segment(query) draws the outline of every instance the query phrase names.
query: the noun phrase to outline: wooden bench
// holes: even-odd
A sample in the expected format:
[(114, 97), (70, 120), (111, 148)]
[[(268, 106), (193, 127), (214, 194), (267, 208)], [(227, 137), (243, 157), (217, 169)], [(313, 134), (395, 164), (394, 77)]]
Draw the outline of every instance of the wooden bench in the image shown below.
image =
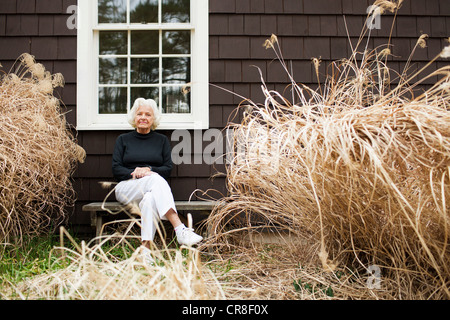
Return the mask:
[[(96, 238), (100, 236), (103, 224), (103, 218), (111, 214), (115, 215), (126, 210), (127, 206), (122, 204), (118, 202), (94, 202), (84, 205), (82, 208), (83, 211), (90, 212), (91, 226), (95, 228), (96, 234)], [(194, 201), (175, 201), (175, 204), (177, 211), (194, 211), (197, 218), (204, 218), (208, 217), (212, 210), (218, 203), (218, 201), (205, 201), (198, 200)], [(181, 220), (185, 220), (182, 215), (180, 215)]]

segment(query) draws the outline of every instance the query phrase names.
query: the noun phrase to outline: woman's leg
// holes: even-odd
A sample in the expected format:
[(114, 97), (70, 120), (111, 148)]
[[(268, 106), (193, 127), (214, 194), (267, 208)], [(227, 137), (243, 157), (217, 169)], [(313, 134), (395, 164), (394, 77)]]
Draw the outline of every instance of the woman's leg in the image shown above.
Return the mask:
[(194, 233), (191, 229), (187, 229), (182, 223), (175, 208), (175, 204), (171, 190), (166, 180), (157, 174), (153, 174), (140, 179), (130, 180), (119, 183), (116, 189), (116, 196), (119, 201), (123, 203), (128, 203), (132, 201), (139, 201), (139, 206), (141, 210), (142, 218), (142, 238), (144, 246), (149, 246), (149, 241), (153, 240), (159, 220), (169, 220), (176, 232), (178, 241), (182, 244), (192, 245), (202, 240), (202, 238)]
[(126, 204), (133, 202), (139, 203), (142, 219), (142, 241), (152, 241), (154, 237), (159, 219), (170, 221), (174, 228), (179, 227), (182, 223), (177, 214), (173, 197), (170, 187), (165, 179), (157, 174), (153, 174), (142, 178), (124, 181), (120, 182), (116, 188), (116, 197), (119, 202)]

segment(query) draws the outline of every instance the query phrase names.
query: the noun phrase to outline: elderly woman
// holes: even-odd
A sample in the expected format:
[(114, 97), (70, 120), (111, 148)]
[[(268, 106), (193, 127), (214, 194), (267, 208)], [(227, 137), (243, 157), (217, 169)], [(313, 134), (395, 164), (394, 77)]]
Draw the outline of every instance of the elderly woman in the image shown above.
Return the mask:
[(138, 98), (135, 102), (128, 115), (128, 121), (136, 130), (121, 135), (117, 138), (113, 154), (112, 169), (114, 177), (119, 181), (115, 191), (116, 199), (123, 204), (133, 202), (138, 203), (141, 211), (141, 233), (143, 248), (150, 249), (150, 243), (154, 238), (159, 219), (170, 221), (174, 228), (178, 242), (185, 245), (194, 245), (201, 241), (202, 237), (194, 233), (192, 229), (186, 227), (179, 219), (170, 187), (166, 180), (169, 178), (172, 166), (170, 142), (167, 137), (154, 131), (159, 124), (160, 114), (155, 101), (151, 99)]

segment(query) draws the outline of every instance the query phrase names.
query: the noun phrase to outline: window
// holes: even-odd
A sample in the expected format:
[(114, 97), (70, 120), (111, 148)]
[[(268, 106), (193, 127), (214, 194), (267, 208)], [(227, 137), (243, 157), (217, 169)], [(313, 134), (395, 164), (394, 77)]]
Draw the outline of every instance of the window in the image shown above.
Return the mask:
[(78, 0), (78, 42), (77, 129), (82, 130), (96, 129), (101, 130), (130, 128), (125, 115), (137, 97), (155, 99), (162, 114), (161, 129), (207, 129), (209, 124), (208, 113), (208, 0)]

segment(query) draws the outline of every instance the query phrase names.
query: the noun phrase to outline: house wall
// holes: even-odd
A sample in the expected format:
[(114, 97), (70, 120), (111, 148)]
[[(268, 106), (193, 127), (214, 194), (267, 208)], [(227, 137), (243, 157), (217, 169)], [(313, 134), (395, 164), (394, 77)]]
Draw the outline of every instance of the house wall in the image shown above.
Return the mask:
[[(351, 52), (350, 43), (355, 44), (363, 27), (367, 8), (374, 1), (358, 0), (209, 0), (210, 6), (209, 48), (210, 62), (210, 128), (224, 129), (229, 122), (239, 121), (240, 113), (233, 112), (245, 97), (257, 103), (263, 103), (264, 99), (260, 88), (261, 80), (258, 67), (269, 89), (284, 92), (288, 83), (288, 78), (272, 50), (263, 48), (263, 42), (273, 34), (278, 36), (284, 58), (288, 63), (295, 80), (314, 87), (317, 82), (310, 58), (316, 57), (322, 60), (320, 71), (323, 75), (331, 62), (349, 56)], [(9, 71), (15, 60), (24, 52), (29, 52), (52, 73), (61, 72), (65, 79), (65, 87), (56, 91), (63, 103), (69, 125), (76, 126), (76, 85), (77, 45), (76, 30), (67, 29), (66, 22), (71, 13), (66, 13), (68, 6), (77, 4), (77, 0), (0, 0), (0, 61), (5, 71)], [(388, 60), (394, 70), (402, 70), (417, 39), (423, 33), (428, 34), (427, 48), (418, 50), (413, 59), (412, 69), (419, 68), (439, 53), (448, 44), (444, 38), (450, 36), (450, 0), (405, 0), (392, 30), (392, 52), (394, 56)], [(87, 152), (86, 162), (80, 165), (74, 176), (74, 186), (78, 196), (76, 204), (72, 211), (70, 221), (82, 232), (90, 232), (89, 215), (80, 211), (84, 203), (103, 200), (108, 191), (99, 187), (99, 181), (112, 181), (111, 166), (111, 156), (115, 140), (122, 131), (79, 131), (77, 135), (79, 143)], [(225, 177), (210, 178), (217, 172), (224, 172), (224, 165), (213, 166), (202, 164), (182, 164), (174, 168), (170, 182), (176, 200), (187, 200), (195, 189), (216, 189), (219, 193), (210, 193), (215, 196), (226, 193)], [(393, 15), (389, 13), (381, 17), (380, 30), (373, 29), (368, 48), (373, 48), (387, 43), (390, 35)], [(438, 60), (427, 70), (431, 71), (446, 64), (449, 60)], [(162, 131), (171, 139), (172, 131)], [(433, 83), (436, 79), (429, 79), (424, 85)]]

